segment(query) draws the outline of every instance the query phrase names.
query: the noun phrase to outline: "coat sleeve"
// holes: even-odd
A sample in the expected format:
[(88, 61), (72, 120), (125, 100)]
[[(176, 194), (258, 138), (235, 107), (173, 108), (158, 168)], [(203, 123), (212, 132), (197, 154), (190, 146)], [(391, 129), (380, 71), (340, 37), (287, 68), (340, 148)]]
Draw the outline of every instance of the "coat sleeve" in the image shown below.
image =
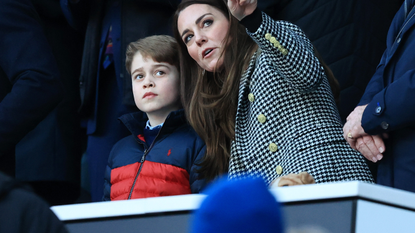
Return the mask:
[(319, 85), (324, 77), (324, 71), (322, 67), (314, 53), (314, 48), (310, 41), (301, 29), (297, 26), (291, 23), (284, 21), (275, 21), (265, 13), (255, 10), (254, 13), (244, 18), (241, 23), (246, 26), (248, 35), (258, 44), (261, 49), (267, 56), (271, 65), (275, 67), (279, 71), (280, 75), (286, 79), (290, 84), (294, 88), (301, 92), (310, 92), (315, 90)]
[(5, 80), (10, 83), (11, 89), (0, 102), (0, 154), (9, 152), (10, 149), (42, 120), (46, 117), (49, 112), (62, 100), (63, 87), (60, 80), (57, 65), (41, 26), (38, 21), (38, 16), (34, 8), (29, 0), (23, 0), (19, 1), (11, 0), (3, 0), (0, 4), (0, 75), (3, 84)]
[(197, 154), (196, 158), (193, 163), (189, 176), (189, 180), (191, 188), (191, 192), (194, 193), (198, 193), (202, 191), (206, 184), (206, 180), (204, 179), (199, 179), (197, 169), (198, 171), (199, 165), (197, 164), (201, 163), (204, 156), (206, 152), (206, 147), (203, 143), (203, 146), (199, 147), (196, 149), (195, 150)]
[(103, 201), (111, 201), (110, 195), (111, 193), (111, 183), (110, 181), (111, 169), (108, 164), (105, 169), (104, 182), (104, 188)]
[(362, 117), (362, 127), (364, 128), (365, 132), (374, 135), (401, 129), (407, 126), (415, 125), (415, 66), (414, 69), (408, 71), (396, 81), (392, 83), (375, 95), (372, 100), (368, 105), (365, 110)]
[(105, 169), (104, 180), (104, 186), (103, 199), (101, 200), (106, 201), (111, 201), (111, 173), (113, 166), (113, 159), (116, 155), (118, 153), (114, 151), (115, 145), (114, 145), (110, 153), (107, 164)]

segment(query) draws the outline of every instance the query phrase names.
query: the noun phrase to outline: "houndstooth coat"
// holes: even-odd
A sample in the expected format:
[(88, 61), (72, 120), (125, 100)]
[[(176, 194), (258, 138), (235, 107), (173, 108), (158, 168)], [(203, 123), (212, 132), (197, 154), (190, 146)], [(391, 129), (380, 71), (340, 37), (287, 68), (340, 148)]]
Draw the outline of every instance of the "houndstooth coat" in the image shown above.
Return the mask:
[(262, 13), (262, 22), (256, 33), (247, 32), (260, 47), (251, 60), (248, 68), (241, 78), (235, 128), (235, 137), (231, 147), (231, 156), (229, 170), (229, 179), (247, 176), (261, 176), (269, 183), (276, 178), (292, 173), (297, 173), (305, 171), (312, 175), (317, 183), (350, 180), (373, 182), (373, 178), (362, 155), (351, 148), (343, 138), (342, 125), (328, 81), (323, 68), (314, 54), (312, 44), (300, 28), (288, 22), (272, 20), (268, 15)]

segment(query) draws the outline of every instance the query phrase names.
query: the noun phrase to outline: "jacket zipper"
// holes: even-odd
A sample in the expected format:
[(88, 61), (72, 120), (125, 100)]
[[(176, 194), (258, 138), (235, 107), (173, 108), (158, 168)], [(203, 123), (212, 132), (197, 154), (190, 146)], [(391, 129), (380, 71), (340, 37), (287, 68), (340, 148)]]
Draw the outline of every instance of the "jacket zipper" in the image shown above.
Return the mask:
[[(138, 179), (138, 177), (142, 169), (144, 161), (145, 161), (146, 156), (152, 148), (155, 143), (157, 138), (158, 138), (161, 131), (163, 127), (161, 127), (158, 133), (154, 139), (152, 143), (148, 149), (145, 149), (145, 150), (140, 162), (140, 166), (136, 175), (131, 189), (129, 194), (128, 199), (131, 199), (132, 194), (135, 186)], [(138, 142), (141, 143), (143, 142)], [(145, 146), (145, 143), (144, 144)]]
[[(394, 44), (396, 44), (397, 40), (401, 34), (405, 27), (411, 20), (415, 15), (415, 13), (413, 13), (407, 21), (405, 18), (406, 21), (395, 38)], [(410, 13), (414, 10), (415, 6), (414, 6), (409, 13)]]

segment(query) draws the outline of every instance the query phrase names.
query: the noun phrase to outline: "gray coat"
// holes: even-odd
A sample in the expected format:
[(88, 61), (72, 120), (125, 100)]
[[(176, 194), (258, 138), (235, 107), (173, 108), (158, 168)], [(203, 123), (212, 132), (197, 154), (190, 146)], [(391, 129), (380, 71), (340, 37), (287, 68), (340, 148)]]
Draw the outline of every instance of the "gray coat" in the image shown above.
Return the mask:
[(363, 156), (351, 148), (343, 138), (342, 126), (336, 105), (324, 70), (315, 56), (313, 46), (300, 28), (290, 23), (283, 21), (275, 21), (262, 12), (262, 23), (254, 33), (247, 31), (260, 48), (253, 57), (248, 68), (241, 79), (238, 101), (235, 129), (235, 139), (232, 143), (229, 173), (230, 179), (246, 175), (258, 175), (264, 177), (269, 183), (274, 179), (284, 175), (306, 171), (314, 177), (317, 183), (347, 180), (357, 180), (373, 182), (373, 178), (364, 160)]

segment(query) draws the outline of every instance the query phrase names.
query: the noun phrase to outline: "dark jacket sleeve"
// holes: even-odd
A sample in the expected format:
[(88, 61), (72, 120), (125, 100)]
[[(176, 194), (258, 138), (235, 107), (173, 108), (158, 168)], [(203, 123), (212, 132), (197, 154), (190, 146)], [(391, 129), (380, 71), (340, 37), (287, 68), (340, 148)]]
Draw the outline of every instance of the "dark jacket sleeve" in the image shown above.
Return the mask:
[(203, 190), (206, 185), (206, 180), (204, 179), (199, 179), (198, 173), (197, 171), (199, 168), (199, 164), (201, 163), (204, 156), (206, 152), (206, 147), (203, 143), (203, 146), (195, 148), (195, 152), (197, 153), (197, 156), (194, 162), (189, 175), (189, 180), (191, 188), (191, 192), (194, 193), (199, 193)]
[(398, 80), (382, 90), (373, 97), (372, 101), (368, 104), (362, 117), (362, 126), (367, 133), (374, 135), (401, 129), (409, 125), (414, 125), (415, 121), (415, 102), (413, 101), (415, 98), (415, 84), (413, 80), (415, 80), (415, 67), (413, 69), (407, 72)]
[(104, 184), (103, 201), (111, 201), (111, 180), (112, 162), (112, 158), (114, 157), (114, 153), (116, 153), (112, 150), (109, 157), (108, 162), (105, 169), (104, 178)]
[(19, 1), (11, 0), (3, 0), (0, 4), (0, 52), (0, 78), (2, 83), (9, 82), (12, 87), (0, 102), (0, 155), (6, 152), (16, 144), (24, 135), (30, 131), (61, 101), (62, 97), (63, 87), (60, 81), (57, 65), (50, 48), (39, 23), (37, 13), (29, 0), (23, 0)]

